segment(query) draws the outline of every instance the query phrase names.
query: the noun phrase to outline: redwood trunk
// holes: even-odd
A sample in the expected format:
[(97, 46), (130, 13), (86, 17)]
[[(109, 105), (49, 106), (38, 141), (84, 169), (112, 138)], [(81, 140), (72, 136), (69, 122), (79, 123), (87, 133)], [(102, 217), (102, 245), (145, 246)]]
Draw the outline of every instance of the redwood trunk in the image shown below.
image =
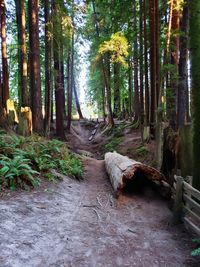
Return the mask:
[(187, 66), (188, 56), (188, 23), (189, 19), (188, 12), (188, 6), (185, 2), (185, 5), (183, 9), (183, 14), (181, 22), (181, 32), (182, 34), (180, 38), (180, 49), (179, 70), (179, 78), (178, 95), (177, 120), (178, 127), (182, 126), (185, 124), (186, 116), (186, 95), (188, 91), (188, 77), (187, 70), (188, 64)]
[(0, 18), (1, 28), (0, 26), (1, 32), (1, 44), (2, 52), (1, 50), (2, 56), (2, 90), (3, 88), (2, 95), (2, 99), (3, 107), (6, 108), (6, 103), (9, 98), (9, 78), (8, 65), (7, 54), (6, 35), (6, 21), (5, 6), (5, 2), (4, 0), (0, 0)]
[(53, 27), (53, 31), (54, 37), (53, 42), (53, 46), (54, 66), (54, 77), (55, 91), (56, 111), (56, 133), (61, 139), (65, 139), (64, 129), (63, 120), (64, 111), (63, 108), (63, 91), (61, 77), (61, 70), (59, 58), (60, 49), (59, 45), (58, 40), (56, 37), (56, 32), (59, 26), (61, 25), (57, 25), (60, 23), (58, 12), (58, 5), (56, 0), (53, 0), (52, 6), (53, 14), (53, 22), (54, 20)]
[(18, 61), (19, 77), (19, 91), (18, 89), (19, 95), (19, 100), (20, 106), (24, 107), (29, 105), (28, 96), (28, 78), (27, 72), (26, 43), (26, 26), (25, 7), (24, 0), (15, 0), (16, 6), (16, 16), (17, 20), (18, 36)]
[(51, 45), (52, 43), (49, 34), (50, 28), (49, 30), (50, 16), (50, 7), (49, 0), (45, 0), (44, 10), (45, 14), (45, 133), (48, 137), (50, 130), (51, 112), (51, 108), (52, 88), (52, 84), (51, 65), (51, 57), (52, 57), (51, 53), (52, 49)]
[(37, 132), (38, 133), (43, 133), (43, 122), (42, 111), (41, 90), (41, 86), (40, 65), (40, 61), (39, 54), (40, 56), (39, 43), (39, 36), (38, 15), (38, 0), (28, 0), (29, 25), (29, 45), (30, 49), (29, 53), (30, 57), (30, 81), (31, 101), (31, 105), (33, 117), (33, 131)]

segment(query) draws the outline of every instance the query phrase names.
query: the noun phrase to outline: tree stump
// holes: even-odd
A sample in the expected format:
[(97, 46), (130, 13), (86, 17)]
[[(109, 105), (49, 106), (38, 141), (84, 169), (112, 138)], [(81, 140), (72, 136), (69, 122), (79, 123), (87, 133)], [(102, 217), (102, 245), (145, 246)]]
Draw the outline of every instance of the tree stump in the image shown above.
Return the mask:
[(23, 108), (22, 106), (21, 111), (19, 115), (19, 118), (18, 133), (24, 136), (30, 136), (32, 133), (32, 112), (30, 107), (25, 107)]

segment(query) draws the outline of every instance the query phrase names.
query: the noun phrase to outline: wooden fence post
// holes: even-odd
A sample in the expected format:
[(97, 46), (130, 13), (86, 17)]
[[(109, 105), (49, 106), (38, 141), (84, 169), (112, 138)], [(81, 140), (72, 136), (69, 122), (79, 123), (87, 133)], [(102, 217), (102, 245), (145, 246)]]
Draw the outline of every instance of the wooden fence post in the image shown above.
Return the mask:
[(176, 224), (180, 223), (182, 218), (183, 212), (182, 207), (183, 209), (183, 181), (184, 181), (182, 177), (180, 176), (176, 176), (176, 191), (174, 200), (173, 215), (173, 223)]

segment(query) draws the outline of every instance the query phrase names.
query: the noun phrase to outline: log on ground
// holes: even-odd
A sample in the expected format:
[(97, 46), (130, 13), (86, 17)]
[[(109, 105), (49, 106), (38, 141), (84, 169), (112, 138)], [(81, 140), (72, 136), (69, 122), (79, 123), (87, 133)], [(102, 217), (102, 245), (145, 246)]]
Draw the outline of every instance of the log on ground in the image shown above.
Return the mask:
[(118, 192), (122, 190), (130, 180), (134, 179), (134, 177), (136, 173), (140, 173), (144, 175), (149, 179), (153, 181), (161, 181), (165, 180), (165, 179), (164, 175), (154, 168), (137, 161), (131, 159), (125, 156), (123, 156), (115, 152), (111, 153), (111, 152), (105, 154), (105, 161), (106, 169), (110, 179), (112, 185), (115, 192)]

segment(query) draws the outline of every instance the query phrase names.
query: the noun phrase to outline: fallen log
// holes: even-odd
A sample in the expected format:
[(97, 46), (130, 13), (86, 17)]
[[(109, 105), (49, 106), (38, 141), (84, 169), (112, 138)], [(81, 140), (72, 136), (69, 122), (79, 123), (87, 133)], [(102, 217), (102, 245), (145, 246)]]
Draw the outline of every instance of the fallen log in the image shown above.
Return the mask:
[(123, 156), (115, 152), (111, 153), (111, 152), (105, 154), (105, 163), (106, 169), (110, 179), (112, 185), (115, 192), (120, 192), (126, 185), (130, 180), (134, 179), (134, 176), (138, 173), (145, 175), (145, 177), (153, 181), (161, 181), (165, 180), (165, 179), (164, 175), (154, 168), (149, 166), (133, 160), (125, 156)]

